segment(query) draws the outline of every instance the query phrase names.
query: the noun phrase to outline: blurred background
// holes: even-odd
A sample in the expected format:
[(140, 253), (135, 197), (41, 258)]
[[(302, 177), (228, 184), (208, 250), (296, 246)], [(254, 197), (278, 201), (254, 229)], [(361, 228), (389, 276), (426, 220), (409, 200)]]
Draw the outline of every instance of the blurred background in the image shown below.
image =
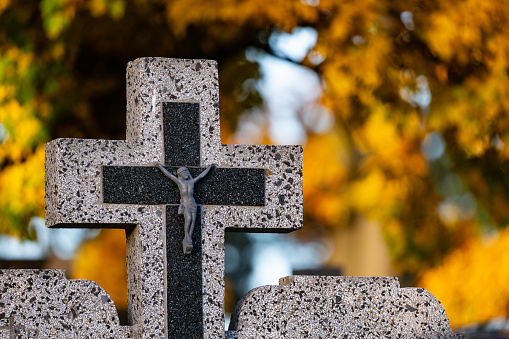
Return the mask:
[(506, 317), (509, 312), (509, 190), (509, 72), (509, 6), (503, 0), (391, 0), (274, 0), (266, 3), (255, 0), (0, 0), (0, 234), (0, 268), (66, 268), (68, 277), (96, 280), (111, 294), (119, 310), (126, 310), (125, 237), (124, 230), (49, 230), (44, 227), (44, 143), (58, 137), (125, 139), (125, 72), (127, 61), (146, 56), (216, 59), (219, 64), (222, 143), (300, 144), (304, 146), (304, 229), (289, 235), (228, 233), (226, 247), (226, 310), (230, 313), (239, 297), (255, 286), (277, 283), (279, 277), (296, 273), (356, 275), (398, 275), (403, 286), (425, 287), (442, 302), (454, 328), (499, 326), (509, 328)]

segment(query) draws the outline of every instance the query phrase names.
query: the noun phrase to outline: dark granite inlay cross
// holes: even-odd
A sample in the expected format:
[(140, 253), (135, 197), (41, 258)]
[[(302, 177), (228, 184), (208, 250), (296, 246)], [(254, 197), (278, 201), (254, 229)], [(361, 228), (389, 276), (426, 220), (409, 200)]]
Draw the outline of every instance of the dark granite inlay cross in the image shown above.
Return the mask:
[[(202, 283), (201, 210), (198, 206), (195, 228), (192, 236), (194, 247), (190, 255), (183, 254), (182, 247), (184, 217), (177, 214), (180, 197), (176, 184), (167, 178), (158, 168), (145, 166), (102, 166), (102, 176), (103, 202), (117, 204), (139, 204), (166, 205), (167, 302), (168, 338), (203, 338), (203, 310)], [(201, 166), (199, 103), (173, 102), (163, 102), (162, 107), (163, 114), (162, 119), (164, 142), (164, 163), (166, 168), (175, 175), (178, 167), (187, 167), (194, 178), (207, 168)], [(265, 169), (241, 168), (214, 168), (202, 180), (196, 183), (194, 197), (198, 205), (265, 206)]]

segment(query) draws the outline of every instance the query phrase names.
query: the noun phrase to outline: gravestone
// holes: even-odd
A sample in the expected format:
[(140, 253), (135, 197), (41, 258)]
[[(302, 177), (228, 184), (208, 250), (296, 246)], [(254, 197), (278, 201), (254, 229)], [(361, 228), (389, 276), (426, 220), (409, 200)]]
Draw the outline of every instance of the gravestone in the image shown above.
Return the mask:
[(67, 280), (64, 271), (60, 270), (0, 270), (0, 339), (55, 338), (133, 338), (132, 328), (128, 326), (120, 326), (117, 311), (113, 302), (107, 293), (95, 282), (84, 280)]
[(462, 334), (452, 333), (448, 318), (443, 307), (435, 297), (422, 288), (400, 288), (397, 278), (391, 277), (349, 277), (327, 276), (292, 276), (280, 279), (280, 286), (264, 286), (253, 289), (239, 302), (234, 311), (230, 324), (229, 338), (448, 338), (463, 338)]
[[(46, 224), (50, 227), (93, 228), (120, 228), (126, 231), (129, 326), (120, 326), (113, 303), (105, 291), (95, 283), (87, 280), (66, 280), (64, 272), (56, 270), (0, 270), (0, 338), (82, 338), (86, 337), (127, 338), (224, 338), (224, 231), (265, 232), (290, 232), (301, 228), (303, 215), (302, 196), (302, 147), (296, 146), (223, 145), (220, 140), (217, 63), (207, 60), (183, 60), (159, 58), (142, 58), (129, 63), (127, 73), (127, 139), (122, 140), (58, 139), (46, 144)], [(386, 292), (388, 326), (410, 330), (390, 333), (437, 333), (435, 329), (444, 329), (444, 337), (452, 335), (445, 313), (439, 302), (426, 292), (400, 291), (394, 280), (389, 279), (297, 276), (283, 279), (280, 287), (270, 286), (253, 290), (237, 306), (230, 330), (225, 334), (230, 338), (257, 338), (334, 337), (337, 333), (348, 333), (358, 337), (375, 323), (369, 317), (385, 303), (377, 299)], [(193, 178), (202, 177), (194, 187), (193, 202), (190, 206), (185, 195), (170, 178), (181, 172), (180, 167), (186, 167)], [(184, 226), (190, 215), (196, 218), (190, 254), (183, 245)], [(418, 321), (403, 322), (390, 311), (402, 308), (419, 314)], [(430, 322), (425, 323), (423, 314), (429, 315)], [(165, 165), (160, 168), (154, 167), (155, 161)]]
[[(288, 232), (302, 227), (302, 147), (295, 146), (222, 145), (220, 139), (217, 66), (215, 62), (204, 60), (178, 60), (158, 58), (143, 58), (129, 64), (127, 78), (127, 141), (65, 139), (54, 140), (46, 145), (46, 224), (51, 227), (108, 227), (125, 228), (127, 236), (128, 299), (130, 319), (134, 335), (141, 338), (215, 338), (224, 337), (224, 234), (226, 230), (266, 232)], [(195, 200), (202, 207), (198, 209), (191, 255), (183, 253), (182, 246), (184, 219), (177, 212), (180, 198), (178, 187), (154, 166), (153, 162), (162, 162), (171, 173), (181, 166), (187, 167), (194, 178), (210, 164), (218, 164), (195, 187)]]

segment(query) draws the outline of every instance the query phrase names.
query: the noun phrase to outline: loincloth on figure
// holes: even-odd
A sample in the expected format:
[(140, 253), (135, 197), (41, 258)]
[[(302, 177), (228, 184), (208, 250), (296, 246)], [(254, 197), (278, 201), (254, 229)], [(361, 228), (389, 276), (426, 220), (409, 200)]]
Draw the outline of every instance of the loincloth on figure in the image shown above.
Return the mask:
[(197, 204), (193, 201), (188, 201), (182, 202), (182, 200), (179, 206), (178, 213), (178, 214), (182, 214), (185, 212), (183, 211), (188, 211), (192, 213), (193, 214), (195, 214), (197, 210)]

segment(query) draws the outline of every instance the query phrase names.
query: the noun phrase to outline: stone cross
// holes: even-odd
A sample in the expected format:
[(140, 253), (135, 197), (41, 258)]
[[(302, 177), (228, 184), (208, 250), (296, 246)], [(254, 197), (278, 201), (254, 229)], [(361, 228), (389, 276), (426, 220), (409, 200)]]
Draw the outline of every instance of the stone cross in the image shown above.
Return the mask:
[[(224, 338), (224, 234), (226, 230), (265, 232), (289, 232), (302, 227), (302, 148), (298, 146), (223, 145), (220, 141), (217, 63), (207, 60), (183, 60), (159, 58), (142, 58), (129, 63), (127, 74), (127, 140), (56, 139), (46, 145), (46, 224), (50, 227), (126, 228), (128, 281), (129, 329), (119, 329), (116, 337), (157, 338)], [(218, 165), (195, 186), (195, 198), (200, 207), (193, 237), (194, 248), (190, 256), (182, 253), (183, 219), (177, 213), (179, 194), (176, 185), (153, 166), (153, 162), (162, 162), (171, 173), (181, 166), (188, 167), (194, 177), (211, 164)]]
[[(183, 224), (183, 217), (178, 217), (177, 211), (180, 198), (176, 185), (165, 177), (160, 170), (151, 166), (102, 166), (103, 203), (149, 205), (166, 205), (166, 299), (168, 319), (168, 333), (180, 338), (188, 335), (193, 338), (202, 336), (201, 330), (203, 321), (202, 308), (202, 249), (201, 244), (202, 234), (198, 209), (198, 216), (194, 230), (193, 239), (198, 239), (190, 256), (183, 254), (182, 241), (184, 237)], [(184, 102), (162, 102), (162, 117), (164, 153), (165, 164), (175, 171), (179, 166), (187, 166), (191, 171), (194, 178), (203, 170), (200, 166), (199, 104)], [(200, 205), (208, 205), (265, 206), (265, 168), (216, 168), (196, 185), (194, 197)]]

